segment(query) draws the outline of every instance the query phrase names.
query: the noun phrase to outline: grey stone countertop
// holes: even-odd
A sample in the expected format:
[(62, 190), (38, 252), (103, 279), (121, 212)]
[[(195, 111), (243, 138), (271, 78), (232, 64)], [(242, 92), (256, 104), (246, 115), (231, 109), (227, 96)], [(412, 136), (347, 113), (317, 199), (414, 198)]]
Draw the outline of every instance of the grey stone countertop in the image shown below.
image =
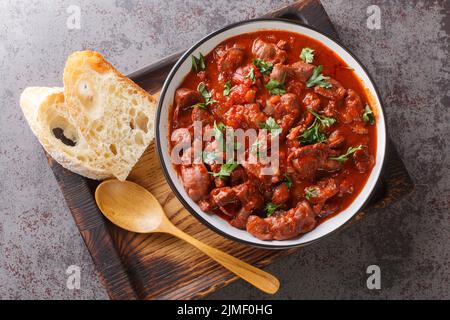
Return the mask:
[[(356, 225), (279, 260), (266, 269), (281, 278), (282, 286), (275, 299), (348, 298), (450, 298), (450, 170), (449, 153), (450, 116), (449, 79), (449, 1), (323, 0), (324, 5), (342, 40), (366, 65), (379, 87), (385, 103), (390, 134), (415, 183), (416, 191), (387, 209), (368, 216)], [(40, 146), (28, 127), (17, 103), (21, 92), (26, 86), (61, 86), (64, 61), (72, 51), (90, 48), (101, 52), (125, 74), (189, 46), (204, 35), (229, 23), (261, 15), (290, 2), (274, 0), (242, 1), (184, 1), (124, 1), (5, 0), (0, 2), (0, 95), (1, 99), (0, 132), (0, 299), (108, 299), (107, 295), (98, 278), (93, 263), (60, 192)], [(211, 295), (212, 299), (238, 299), (269, 298), (241, 280)], [(381, 272), (381, 290), (369, 290), (366, 285), (368, 265), (379, 265)], [(68, 290), (66, 270), (71, 264), (81, 267), (80, 289)], [(380, 10), (380, 29), (368, 28), (369, 5), (377, 5)], [(68, 18), (80, 9), (80, 29), (68, 29)]]

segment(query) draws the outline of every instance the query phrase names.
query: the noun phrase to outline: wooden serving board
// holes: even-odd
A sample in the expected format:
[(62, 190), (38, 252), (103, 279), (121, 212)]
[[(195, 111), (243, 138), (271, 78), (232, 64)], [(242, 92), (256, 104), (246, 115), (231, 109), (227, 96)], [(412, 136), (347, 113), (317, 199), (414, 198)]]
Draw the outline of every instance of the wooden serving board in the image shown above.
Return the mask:
[[(234, 281), (236, 277), (200, 252), (182, 241), (167, 235), (143, 235), (131, 233), (114, 226), (106, 220), (96, 206), (93, 194), (98, 183), (75, 174), (63, 168), (49, 157), (49, 163), (58, 182), (77, 225), (92, 257), (102, 281), (112, 299), (188, 299), (205, 297), (210, 293)], [(242, 245), (222, 237), (203, 225), (187, 211), (177, 199), (166, 182), (153, 143), (145, 153), (128, 178), (147, 188), (156, 196), (175, 225), (194, 237), (256, 266), (263, 267), (275, 261), (279, 257), (293, 252), (297, 249), (283, 250), (265, 250)], [(392, 143), (389, 143), (384, 174), (370, 203), (352, 221), (358, 220), (374, 208), (384, 207), (411, 191), (413, 186), (410, 178)], [(332, 37), (338, 37), (324, 9), (318, 0), (303, 0), (269, 14), (265, 17), (278, 17), (299, 20), (316, 28)], [(129, 76), (145, 89), (152, 93), (159, 91), (166, 76), (180, 54), (174, 54)]]

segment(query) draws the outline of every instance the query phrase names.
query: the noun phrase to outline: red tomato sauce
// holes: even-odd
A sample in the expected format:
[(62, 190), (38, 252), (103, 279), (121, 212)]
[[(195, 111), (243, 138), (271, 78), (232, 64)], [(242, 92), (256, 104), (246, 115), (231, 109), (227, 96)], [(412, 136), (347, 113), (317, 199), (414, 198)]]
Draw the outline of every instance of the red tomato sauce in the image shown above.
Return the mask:
[[(268, 30), (236, 36), (223, 42), (204, 57), (205, 68), (194, 69), (186, 76), (176, 93), (170, 117), (170, 134), (183, 127), (192, 133), (193, 120), (201, 120), (204, 130), (212, 130), (214, 124), (236, 129), (259, 129), (274, 120), (274, 126), (279, 128), (280, 147), (279, 151), (280, 167), (279, 173), (271, 177), (262, 177), (254, 166), (239, 164), (226, 175), (222, 175), (222, 165), (217, 163), (183, 164), (175, 165), (189, 195), (204, 211), (219, 215), (238, 228), (245, 229), (256, 237), (263, 240), (278, 240), (289, 239), (311, 230), (324, 220), (337, 214), (348, 207), (356, 198), (364, 186), (374, 165), (377, 145), (376, 128), (364, 85), (351, 68), (331, 50), (321, 43), (309, 37), (294, 33)], [(332, 121), (332, 125), (317, 125), (320, 139), (306, 141), (304, 137), (319, 120), (316, 116)], [(326, 78), (318, 84), (308, 87), (318, 65), (323, 67), (321, 74)], [(313, 49), (313, 61), (308, 63), (299, 58), (304, 48)], [(280, 91), (267, 90), (268, 82), (279, 78)], [(271, 70), (265, 71), (258, 67), (255, 59), (271, 64)], [(349, 153), (345, 160), (334, 160), (348, 152), (350, 148), (360, 149)], [(201, 92), (199, 85), (203, 85), (209, 97), (210, 104)], [(224, 90), (229, 82), (230, 93), (224, 96)], [(243, 147), (247, 153), (252, 152), (250, 144)], [(203, 150), (212, 146), (202, 142)]]

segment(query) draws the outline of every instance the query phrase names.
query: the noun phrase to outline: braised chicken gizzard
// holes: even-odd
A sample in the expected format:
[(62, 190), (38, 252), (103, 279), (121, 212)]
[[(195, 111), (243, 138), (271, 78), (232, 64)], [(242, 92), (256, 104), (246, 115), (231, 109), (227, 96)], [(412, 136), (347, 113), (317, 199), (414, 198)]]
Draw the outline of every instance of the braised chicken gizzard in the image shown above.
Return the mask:
[[(184, 160), (191, 160), (194, 145), (201, 146), (203, 162), (185, 161), (175, 165), (187, 193), (204, 212), (220, 215), (236, 228), (243, 229), (261, 240), (283, 240), (293, 238), (312, 230), (323, 220), (338, 213), (349, 206), (364, 186), (374, 165), (376, 152), (376, 119), (362, 83), (350, 68), (332, 51), (319, 42), (300, 34), (278, 31), (263, 31), (236, 36), (227, 40), (207, 54), (192, 56), (192, 69), (175, 93), (170, 122), (171, 147), (181, 140), (189, 141), (192, 146), (181, 155)], [(223, 142), (217, 137), (225, 134), (226, 128), (266, 130), (279, 141), (279, 147), (276, 155), (279, 159), (279, 165), (272, 175), (262, 175), (262, 164), (226, 160), (225, 164), (217, 160), (223, 156)], [(194, 122), (200, 123), (204, 131), (211, 130), (215, 136), (209, 141), (196, 140), (193, 133)], [(254, 145), (234, 146), (243, 149), (246, 154), (254, 151)], [(182, 135), (176, 133), (179, 128), (187, 129)]]

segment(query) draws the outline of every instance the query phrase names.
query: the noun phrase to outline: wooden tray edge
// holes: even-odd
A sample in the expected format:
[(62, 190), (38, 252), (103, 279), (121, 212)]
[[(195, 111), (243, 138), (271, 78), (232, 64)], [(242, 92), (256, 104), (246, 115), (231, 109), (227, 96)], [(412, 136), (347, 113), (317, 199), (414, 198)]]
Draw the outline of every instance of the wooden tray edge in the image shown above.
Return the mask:
[[(80, 203), (83, 205), (95, 204), (95, 200), (91, 193), (88, 179), (71, 172), (63, 167), (58, 163), (46, 152), (45, 152), (49, 165), (52, 170), (61, 191), (74, 220), (86, 246), (93, 260), (97, 272), (103, 285), (111, 299), (137, 299), (137, 296), (126, 271), (119, 256), (115, 245), (107, 228), (106, 222), (98, 208), (89, 208), (90, 212), (96, 215), (92, 221), (86, 221), (75, 213), (79, 209)], [(121, 289), (119, 293), (112, 289), (118, 284), (112, 282), (111, 278), (106, 275), (112, 273), (115, 279), (120, 279)], [(105, 265), (102, 255), (108, 255), (108, 265)], [(110, 252), (100, 251), (96, 248), (106, 248), (110, 248)], [(95, 229), (95, 237), (90, 233)], [(70, 195), (76, 195), (74, 198)], [(78, 198), (81, 201), (77, 202)]]

